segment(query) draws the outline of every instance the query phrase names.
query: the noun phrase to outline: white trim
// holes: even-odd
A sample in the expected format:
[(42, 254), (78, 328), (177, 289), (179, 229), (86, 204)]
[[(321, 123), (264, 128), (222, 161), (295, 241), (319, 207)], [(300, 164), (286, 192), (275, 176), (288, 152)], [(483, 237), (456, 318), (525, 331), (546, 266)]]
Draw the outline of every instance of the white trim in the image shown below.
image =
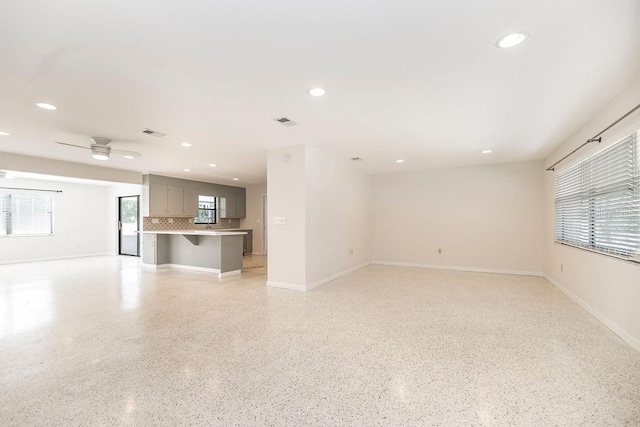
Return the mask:
[(307, 291), (339, 278), (363, 268), (372, 265), (370, 261), (364, 263), (335, 274), (326, 278), (320, 280), (308, 285), (306, 285), (305, 289)]
[(420, 268), (433, 269), (448, 270), (487, 273), (513, 275), (530, 276), (543, 277), (543, 273), (541, 272), (524, 271), (516, 270), (509, 270), (491, 269), (471, 267), (450, 266), (408, 263), (384, 261), (373, 261), (372, 264), (379, 265), (383, 265), (407, 267)]
[(219, 278), (232, 276), (241, 274), (241, 270), (235, 270), (226, 272), (222, 272), (218, 269), (185, 265), (173, 264), (159, 264), (161, 265), (147, 264), (143, 263), (142, 266), (156, 270), (161, 269), (172, 268), (186, 270), (202, 272), (218, 274), (217, 275)]
[(574, 301), (617, 335), (638, 351), (640, 351), (640, 340), (632, 336), (604, 315), (591, 306), (564, 286), (559, 283), (548, 275), (542, 276), (549, 282)]
[(234, 271), (222, 272), (218, 273), (218, 277), (227, 277), (231, 276), (240, 275), (241, 274), (241, 270), (232, 270)]
[(41, 258), (30, 259), (7, 261), (1, 261), (0, 265), (18, 264), (36, 262), (40, 262), (62, 260), (80, 258), (94, 257), (103, 256), (114, 256), (113, 254), (107, 253), (98, 253), (94, 254), (78, 255), (57, 257)]
[(340, 272), (328, 277), (307, 285), (293, 284), (279, 282), (269, 281), (265, 282), (267, 286), (300, 291), (308, 291), (329, 282), (354, 272), (362, 268), (369, 266), (372, 262), (367, 262)]
[(301, 291), (305, 291), (306, 289), (305, 285), (294, 284), (282, 283), (284, 282), (266, 281), (266, 286), (292, 290)]

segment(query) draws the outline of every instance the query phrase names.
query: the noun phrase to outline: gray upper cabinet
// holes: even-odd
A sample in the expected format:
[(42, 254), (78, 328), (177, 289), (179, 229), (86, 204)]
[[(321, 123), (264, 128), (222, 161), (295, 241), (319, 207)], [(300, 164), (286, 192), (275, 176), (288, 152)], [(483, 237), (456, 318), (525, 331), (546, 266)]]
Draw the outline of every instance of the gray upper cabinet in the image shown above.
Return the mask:
[(245, 218), (246, 216), (246, 195), (244, 194), (236, 194), (236, 205), (237, 209), (236, 214), (237, 212), (237, 218)]
[(246, 198), (245, 194), (241, 193), (230, 192), (226, 192), (225, 196), (220, 199), (220, 218), (224, 218), (228, 219), (235, 218), (246, 218)]
[(184, 215), (190, 217), (194, 217), (194, 218), (198, 216), (198, 210), (199, 204), (198, 206), (199, 193), (197, 188), (190, 188), (184, 187)]
[(161, 185), (155, 184), (150, 186), (149, 193), (149, 212), (150, 216), (168, 216), (168, 185)]
[(198, 214), (198, 189), (185, 187), (157, 184), (151, 184), (149, 188), (149, 215), (157, 217), (196, 217)]
[(184, 188), (176, 186), (168, 186), (168, 216), (184, 216)]
[(143, 192), (143, 215), (153, 217), (197, 217), (199, 212), (199, 196), (202, 195), (219, 198), (219, 212), (220, 218), (238, 219), (246, 217), (246, 193), (244, 188), (221, 185), (148, 174), (143, 176), (143, 184), (145, 188)]

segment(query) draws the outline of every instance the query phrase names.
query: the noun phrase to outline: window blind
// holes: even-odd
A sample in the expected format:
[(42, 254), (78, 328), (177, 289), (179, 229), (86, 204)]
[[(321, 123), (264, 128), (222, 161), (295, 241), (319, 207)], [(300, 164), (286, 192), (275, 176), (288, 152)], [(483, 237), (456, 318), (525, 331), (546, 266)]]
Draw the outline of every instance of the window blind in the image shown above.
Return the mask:
[(53, 234), (53, 196), (49, 194), (44, 194), (0, 193), (0, 235), (44, 235)]
[(555, 207), (555, 241), (630, 259), (640, 262), (640, 132), (636, 132), (613, 145), (556, 176)]

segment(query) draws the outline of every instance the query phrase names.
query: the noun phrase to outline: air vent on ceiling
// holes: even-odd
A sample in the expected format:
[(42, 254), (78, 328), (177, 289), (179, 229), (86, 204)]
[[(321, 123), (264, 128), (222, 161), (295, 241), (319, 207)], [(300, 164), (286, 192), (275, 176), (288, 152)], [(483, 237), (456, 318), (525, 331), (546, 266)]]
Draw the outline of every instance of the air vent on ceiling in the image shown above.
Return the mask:
[(156, 131), (155, 131), (151, 129), (145, 128), (138, 131), (141, 133), (157, 137), (162, 137), (166, 136), (166, 134)]
[(294, 126), (298, 124), (298, 123), (295, 122), (286, 117), (275, 118), (274, 120), (285, 126)]
[(352, 157), (349, 159), (356, 162), (360, 161), (364, 161), (364, 159), (359, 157)]

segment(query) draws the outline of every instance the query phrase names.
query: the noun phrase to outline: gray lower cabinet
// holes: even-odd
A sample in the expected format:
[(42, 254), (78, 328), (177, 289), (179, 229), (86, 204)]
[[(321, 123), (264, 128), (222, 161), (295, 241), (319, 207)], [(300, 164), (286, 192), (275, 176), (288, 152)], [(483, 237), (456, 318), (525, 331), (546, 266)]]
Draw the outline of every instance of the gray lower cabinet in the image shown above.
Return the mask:
[(246, 256), (252, 253), (252, 235), (253, 231), (251, 230), (242, 230), (247, 232), (247, 234), (243, 236), (243, 252)]
[(160, 235), (148, 233), (143, 233), (142, 244), (142, 259), (144, 264), (162, 265), (168, 263), (169, 256), (166, 243), (168, 240), (169, 235)]

